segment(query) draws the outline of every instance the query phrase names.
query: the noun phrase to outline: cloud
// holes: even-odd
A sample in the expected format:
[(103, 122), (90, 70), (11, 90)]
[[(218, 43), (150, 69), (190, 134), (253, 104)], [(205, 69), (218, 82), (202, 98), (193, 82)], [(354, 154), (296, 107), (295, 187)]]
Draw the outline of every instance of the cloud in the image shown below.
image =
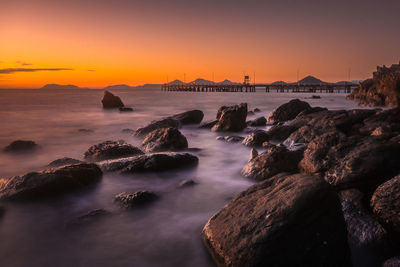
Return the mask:
[(90, 69), (86, 71), (92, 72), (95, 72), (97, 70)]
[(21, 65), (24, 66), (29, 66), (34, 64), (23, 62), (25, 61), (16, 61), (16, 63)]
[(0, 69), (0, 74), (10, 74), (18, 72), (29, 72), (46, 71), (69, 71), (74, 69), (66, 68), (7, 68), (5, 69)]

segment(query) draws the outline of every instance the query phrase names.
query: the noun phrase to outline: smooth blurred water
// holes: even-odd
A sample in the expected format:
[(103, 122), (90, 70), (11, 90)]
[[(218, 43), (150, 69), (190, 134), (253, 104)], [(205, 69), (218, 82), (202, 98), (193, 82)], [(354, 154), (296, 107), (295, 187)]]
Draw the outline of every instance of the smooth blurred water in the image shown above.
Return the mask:
[[(123, 175), (105, 173), (101, 182), (87, 189), (62, 196), (26, 203), (0, 203), (7, 210), (0, 222), (0, 266), (214, 266), (201, 241), (201, 230), (208, 219), (228, 202), (234, 195), (250, 186), (254, 182), (240, 176), (240, 171), (248, 160), (250, 149), (240, 144), (227, 143), (215, 140), (219, 134), (192, 125), (180, 129), (187, 138), (190, 147), (202, 149), (195, 153), (199, 158), (199, 166), (191, 170), (180, 170), (162, 173)], [(258, 108), (263, 111), (247, 119), (266, 115), (276, 107), (294, 98), (308, 98), (310, 94), (274, 93), (211, 93), (165, 92), (150, 90), (114, 91), (126, 105), (134, 108), (134, 112), (104, 111), (101, 106), (102, 90), (51, 91), (43, 90), (0, 90), (0, 149), (16, 139), (33, 140), (41, 146), (37, 151), (24, 155), (17, 155), (0, 152), (0, 177), (5, 178), (44, 168), (51, 161), (61, 157), (83, 158), (83, 154), (89, 146), (107, 140), (124, 140), (138, 147), (142, 140), (121, 131), (125, 128), (136, 129), (156, 119), (193, 109), (201, 109), (205, 114), (204, 120), (213, 120), (220, 106), (247, 102), (250, 109)], [(159, 200), (142, 209), (122, 211), (112, 203), (113, 196), (123, 191), (132, 192), (144, 189), (153, 191), (160, 195)], [(345, 99), (345, 94), (320, 94), (322, 99), (306, 99), (311, 105), (339, 109), (357, 108), (356, 104)], [(96, 208), (103, 208), (113, 213), (90, 224), (74, 229), (65, 228), (65, 223)], [(176, 188), (183, 179), (193, 179), (199, 184), (186, 188)], [(84, 128), (91, 131), (79, 131)]]

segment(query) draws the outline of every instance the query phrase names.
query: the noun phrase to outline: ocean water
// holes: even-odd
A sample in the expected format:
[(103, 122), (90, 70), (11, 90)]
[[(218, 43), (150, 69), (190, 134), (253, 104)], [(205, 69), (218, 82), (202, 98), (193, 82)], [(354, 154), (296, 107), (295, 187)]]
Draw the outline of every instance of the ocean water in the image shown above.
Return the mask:
[[(201, 230), (209, 218), (226, 204), (236, 194), (251, 186), (254, 182), (241, 176), (240, 171), (249, 159), (250, 149), (240, 144), (225, 143), (215, 139), (220, 134), (192, 126), (184, 126), (181, 130), (188, 140), (189, 147), (202, 149), (193, 153), (199, 157), (198, 168), (157, 173), (122, 175), (114, 173), (105, 173), (101, 182), (83, 190), (43, 200), (19, 203), (0, 203), (7, 211), (0, 221), (0, 266), (215, 266), (201, 241)], [(134, 112), (121, 113), (117, 110), (103, 110), (101, 103), (103, 92), (99, 90), (50, 91), (46, 90), (0, 90), (0, 149), (17, 139), (32, 140), (40, 145), (39, 149), (29, 154), (10, 154), (0, 151), (0, 177), (5, 178), (45, 168), (48, 163), (60, 157), (83, 159), (83, 154), (90, 146), (106, 140), (123, 140), (138, 147), (143, 140), (121, 130), (126, 128), (135, 129), (156, 119), (193, 109), (201, 109), (205, 114), (203, 121), (214, 119), (219, 106), (247, 102), (250, 109), (258, 108), (263, 111), (247, 119), (268, 115), (274, 108), (294, 98), (305, 99), (310, 94), (276, 93), (266, 93), (261, 91), (253, 93), (219, 93), (163, 92), (155, 90), (112, 91), (122, 99), (126, 106), (133, 106)], [(160, 197), (157, 201), (141, 209), (122, 211), (112, 201), (114, 196), (121, 192), (133, 192), (139, 190), (150, 190), (156, 192)], [(306, 99), (312, 106), (320, 106), (332, 109), (347, 109), (358, 108), (356, 103), (345, 99), (345, 94), (320, 94), (321, 99)], [(92, 210), (101, 208), (110, 211), (111, 215), (99, 219), (92, 223), (71, 229), (64, 227), (68, 222)], [(183, 179), (194, 179), (198, 184), (192, 187), (176, 188)]]

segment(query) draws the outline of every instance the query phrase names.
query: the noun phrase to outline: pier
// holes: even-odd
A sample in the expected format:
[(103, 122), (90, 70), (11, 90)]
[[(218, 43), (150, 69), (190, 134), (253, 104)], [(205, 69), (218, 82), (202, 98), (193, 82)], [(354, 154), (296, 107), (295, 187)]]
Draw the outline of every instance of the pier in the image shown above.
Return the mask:
[(267, 93), (271, 92), (288, 93), (351, 93), (352, 90), (359, 87), (359, 84), (349, 83), (340, 84), (332, 83), (311, 84), (291, 83), (284, 83), (278, 84), (274, 83), (270, 84), (250, 84), (246, 83), (240, 84), (201, 84), (187, 83), (185, 84), (164, 84), (160, 87), (162, 91), (194, 92), (249, 92), (249, 93), (258, 91), (262, 90)]

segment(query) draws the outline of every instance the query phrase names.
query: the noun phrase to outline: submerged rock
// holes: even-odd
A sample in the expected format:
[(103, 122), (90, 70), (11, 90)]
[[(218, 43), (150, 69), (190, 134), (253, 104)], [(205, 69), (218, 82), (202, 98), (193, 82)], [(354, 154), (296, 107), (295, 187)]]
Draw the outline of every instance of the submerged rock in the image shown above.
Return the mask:
[(14, 141), (4, 148), (4, 151), (7, 152), (22, 152), (31, 151), (37, 148), (38, 146), (34, 141), (26, 140), (17, 140), (15, 141)]
[(151, 172), (165, 171), (180, 168), (185, 168), (197, 166), (198, 162), (198, 158), (195, 156), (188, 153), (167, 153), (165, 154), (155, 154), (143, 155), (122, 159), (116, 160), (112, 160), (102, 163), (101, 166), (104, 171), (118, 171), (122, 173)]
[(218, 266), (351, 266), (351, 260), (347, 240), (346, 229), (337, 195), (320, 177), (305, 174), (285, 175), (281, 174), (253, 186), (239, 194), (227, 205), (207, 222), (203, 230), (204, 243), (209, 250)]
[(133, 108), (129, 107), (120, 107), (119, 110), (121, 112), (132, 112), (133, 110)]
[(73, 165), (50, 169), (38, 172), (33, 172), (20, 176), (15, 176), (0, 185), (0, 200), (25, 200), (38, 198), (72, 191), (94, 183), (100, 180), (102, 176), (102, 172), (96, 164), (81, 163)]
[(116, 96), (108, 91), (106, 91), (105, 90), (104, 95), (102, 100), (103, 108), (117, 108), (124, 107), (124, 105), (120, 98), (117, 96)]
[(181, 125), (194, 124), (199, 124), (202, 120), (204, 116), (204, 113), (200, 110), (193, 110), (189, 111), (174, 115), (169, 118), (171, 118), (176, 120), (180, 122)]
[(135, 132), (135, 130), (129, 128), (126, 128), (122, 129), (122, 132), (128, 134), (134, 134)]
[(161, 128), (153, 131), (148, 134), (145, 138), (141, 145), (144, 150), (148, 152), (153, 152), (173, 150), (180, 150), (188, 148), (188, 143), (186, 138), (178, 129), (174, 128)]
[(180, 122), (177, 120), (170, 118), (164, 118), (164, 119), (153, 121), (149, 124), (136, 130), (135, 135), (137, 136), (141, 136), (146, 135), (151, 132), (157, 129), (164, 128), (179, 128), (180, 126)]
[(303, 151), (289, 151), (286, 147), (282, 146), (278, 146), (270, 145), (266, 150), (266, 151), (260, 154), (248, 162), (246, 166), (242, 170), (242, 175), (248, 178), (251, 178), (259, 181), (267, 179), (279, 173), (284, 172), (294, 173), (298, 171), (298, 166), (297, 166), (303, 155)]
[(248, 121), (247, 124), (249, 126), (265, 126), (267, 122), (267, 121), (265, 117), (259, 117), (254, 120)]
[(117, 141), (106, 141), (90, 147), (84, 154), (85, 159), (95, 161), (99, 161), (103, 160), (120, 158), (138, 155), (144, 154), (140, 149), (129, 144), (122, 140)]
[(58, 167), (62, 166), (75, 164), (84, 163), (83, 161), (67, 157), (65, 157), (63, 158), (57, 159), (53, 161), (48, 164), (49, 167)]
[(280, 106), (269, 115), (268, 120), (270, 122), (282, 121), (286, 121), (294, 119), (299, 113), (306, 110), (311, 109), (311, 106), (306, 102), (302, 101), (298, 99), (294, 99)]
[(75, 218), (66, 224), (66, 226), (67, 228), (71, 228), (78, 227), (93, 223), (104, 217), (111, 215), (111, 213), (103, 209), (96, 209), (91, 211), (90, 211), (87, 213), (76, 218)]
[(237, 143), (242, 141), (243, 139), (244, 141), (244, 137), (240, 136), (219, 136), (215, 139), (228, 142), (233, 143)]
[(115, 196), (114, 201), (114, 202), (118, 204), (123, 208), (127, 209), (144, 205), (145, 204), (149, 203), (157, 199), (157, 195), (154, 193), (150, 191), (138, 191), (133, 193), (129, 193), (123, 192)]
[(226, 107), (221, 107), (218, 112), (217, 115), (218, 122), (212, 127), (212, 130), (217, 132), (222, 131), (226, 131), (237, 132), (242, 130), (246, 127), (247, 107), (247, 103), (243, 103), (234, 106)]
[(209, 121), (202, 123), (199, 127), (199, 128), (206, 129), (210, 129), (219, 121), (217, 120), (212, 120), (214, 121)]
[(181, 181), (178, 186), (180, 188), (193, 186), (197, 184), (194, 180), (190, 179), (186, 179), (182, 181)]

